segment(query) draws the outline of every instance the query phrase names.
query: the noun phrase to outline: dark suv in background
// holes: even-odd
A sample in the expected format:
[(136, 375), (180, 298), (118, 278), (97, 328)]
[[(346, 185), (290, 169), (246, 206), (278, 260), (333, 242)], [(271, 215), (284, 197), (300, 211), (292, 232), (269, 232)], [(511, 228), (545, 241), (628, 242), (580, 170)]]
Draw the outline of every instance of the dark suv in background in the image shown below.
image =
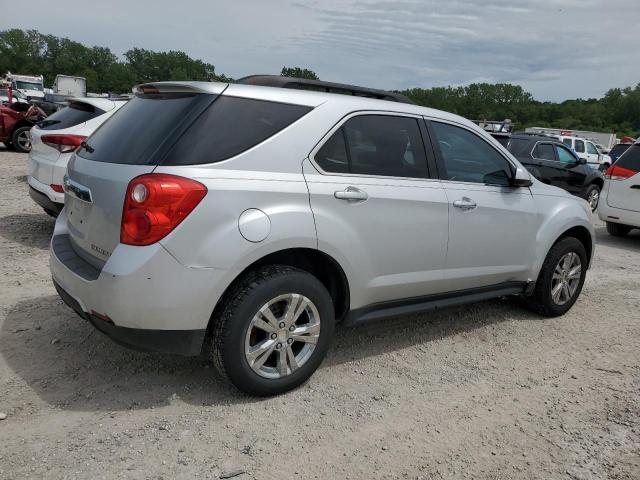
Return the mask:
[(507, 144), (508, 149), (522, 164), (529, 172), (542, 182), (562, 188), (577, 196), (586, 199), (591, 207), (592, 211), (596, 211), (604, 181), (601, 172), (588, 166), (585, 160), (580, 158), (570, 149), (556, 138), (541, 135), (519, 134), (512, 134)]

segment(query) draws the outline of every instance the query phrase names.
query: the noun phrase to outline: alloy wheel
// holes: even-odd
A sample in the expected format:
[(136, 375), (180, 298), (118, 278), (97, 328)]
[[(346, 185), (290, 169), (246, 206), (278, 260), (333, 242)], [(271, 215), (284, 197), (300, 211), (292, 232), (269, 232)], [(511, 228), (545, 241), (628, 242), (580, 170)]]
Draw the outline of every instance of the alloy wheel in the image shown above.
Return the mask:
[(597, 189), (593, 189), (589, 194), (587, 200), (590, 206), (592, 211), (595, 211), (597, 208), (599, 200), (599, 192)]
[(28, 130), (24, 130), (17, 135), (15, 141), (22, 150), (26, 151), (30, 151), (31, 147), (31, 139)]
[(580, 258), (578, 254), (574, 252), (569, 252), (560, 259), (554, 270), (551, 285), (551, 296), (554, 302), (558, 305), (564, 305), (572, 299), (576, 292), (580, 283), (582, 272), (582, 266)]
[(320, 335), (320, 317), (317, 309), (313, 302), (303, 295), (292, 293), (288, 293), (274, 298), (261, 307), (252, 319), (245, 337), (245, 357), (252, 370), (263, 378), (276, 379), (290, 375), (305, 364), (313, 354)]

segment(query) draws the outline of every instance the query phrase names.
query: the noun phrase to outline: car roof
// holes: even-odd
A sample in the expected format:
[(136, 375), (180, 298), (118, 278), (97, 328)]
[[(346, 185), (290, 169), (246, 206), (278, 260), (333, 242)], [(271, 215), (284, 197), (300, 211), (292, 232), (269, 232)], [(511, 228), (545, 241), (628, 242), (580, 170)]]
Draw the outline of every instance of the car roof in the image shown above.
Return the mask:
[(372, 98), (410, 104), (416, 104), (411, 99), (397, 92), (375, 89), (371, 88), (325, 81), (281, 76), (279, 75), (252, 75), (238, 79), (235, 83), (240, 84), (275, 87), (293, 89), (320, 91), (360, 97)]
[(184, 92), (188, 91), (258, 99), (313, 107), (317, 107), (328, 102), (340, 102), (346, 111), (364, 111), (368, 110), (395, 113), (404, 113), (430, 117), (461, 124), (478, 132), (482, 132), (485, 137), (491, 138), (489, 134), (471, 121), (456, 114), (408, 103), (399, 102), (353, 95), (348, 95), (323, 91), (307, 90), (269, 86), (232, 83), (192, 81), (170, 81), (166, 82), (155, 82), (137, 85), (133, 89), (134, 93), (144, 93), (144, 89), (156, 89), (160, 92)]

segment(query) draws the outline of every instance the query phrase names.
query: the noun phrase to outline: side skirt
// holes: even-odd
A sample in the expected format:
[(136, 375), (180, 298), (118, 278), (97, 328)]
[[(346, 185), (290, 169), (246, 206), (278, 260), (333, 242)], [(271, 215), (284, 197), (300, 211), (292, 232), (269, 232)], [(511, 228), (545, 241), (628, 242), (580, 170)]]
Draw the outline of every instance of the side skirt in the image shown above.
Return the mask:
[(459, 305), (473, 303), (509, 295), (520, 295), (526, 292), (528, 282), (506, 282), (506, 283), (445, 293), (377, 303), (351, 310), (344, 320), (344, 325), (353, 326), (382, 319), (436, 310)]

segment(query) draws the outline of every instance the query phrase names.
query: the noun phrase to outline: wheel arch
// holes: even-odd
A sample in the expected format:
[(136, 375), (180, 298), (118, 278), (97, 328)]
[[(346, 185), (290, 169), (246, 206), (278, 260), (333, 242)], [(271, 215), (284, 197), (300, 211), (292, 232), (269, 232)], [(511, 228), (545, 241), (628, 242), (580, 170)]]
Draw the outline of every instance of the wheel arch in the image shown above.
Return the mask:
[(602, 178), (598, 177), (597, 177), (591, 181), (591, 184), (594, 184), (598, 186), (600, 190), (602, 190), (604, 185), (604, 181)]
[(574, 226), (563, 232), (556, 240), (551, 247), (552, 247), (564, 238), (571, 237), (575, 238), (581, 242), (585, 248), (587, 254), (588, 268), (591, 262), (593, 251), (593, 240), (591, 234), (587, 228), (583, 226)]
[(13, 132), (19, 128), (26, 127), (32, 128), (35, 124), (32, 122), (25, 119), (22, 119), (20, 120), (14, 124), (13, 128), (11, 131), (11, 137), (13, 134)]
[(287, 265), (307, 272), (316, 277), (326, 288), (333, 300), (336, 321), (340, 321), (346, 317), (350, 307), (350, 291), (348, 279), (341, 265), (330, 255), (317, 249), (302, 247), (294, 247), (275, 251), (267, 254), (254, 261), (242, 269), (227, 286), (215, 306), (212, 317), (213, 318), (222, 303), (226, 301), (227, 294), (246, 273), (254, 269), (270, 265)]

